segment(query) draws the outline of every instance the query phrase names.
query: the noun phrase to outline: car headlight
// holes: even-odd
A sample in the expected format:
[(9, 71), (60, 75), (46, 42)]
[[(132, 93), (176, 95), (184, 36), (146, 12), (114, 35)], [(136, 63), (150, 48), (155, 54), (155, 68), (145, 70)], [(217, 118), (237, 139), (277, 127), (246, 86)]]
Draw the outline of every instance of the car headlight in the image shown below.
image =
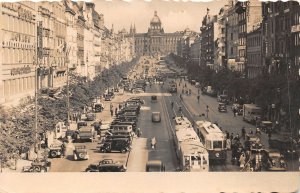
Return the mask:
[(293, 150), (293, 154), (294, 153), (297, 151)]
[(288, 153), (290, 153), (290, 150), (287, 150)]
[(221, 155), (218, 153), (216, 153), (215, 156), (218, 157)]

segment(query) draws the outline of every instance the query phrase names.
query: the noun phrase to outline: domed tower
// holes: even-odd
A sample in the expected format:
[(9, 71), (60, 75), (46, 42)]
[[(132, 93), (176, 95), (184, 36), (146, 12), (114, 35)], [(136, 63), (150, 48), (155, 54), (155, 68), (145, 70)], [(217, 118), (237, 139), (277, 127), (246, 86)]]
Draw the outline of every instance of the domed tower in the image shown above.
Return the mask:
[(163, 30), (161, 26), (161, 21), (157, 14), (157, 11), (154, 12), (154, 17), (151, 19), (150, 24), (150, 29), (149, 27), (148, 32), (153, 34), (154, 33), (163, 33)]

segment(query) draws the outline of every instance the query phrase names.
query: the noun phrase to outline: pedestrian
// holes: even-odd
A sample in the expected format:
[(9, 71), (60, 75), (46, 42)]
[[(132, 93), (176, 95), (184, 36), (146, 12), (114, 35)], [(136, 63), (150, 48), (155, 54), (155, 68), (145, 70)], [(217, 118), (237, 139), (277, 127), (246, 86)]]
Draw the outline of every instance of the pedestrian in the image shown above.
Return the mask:
[(113, 107), (113, 104), (111, 102), (110, 104), (110, 108), (112, 111)]
[(200, 95), (198, 95), (197, 98), (198, 103), (199, 103), (200, 97)]
[(231, 150), (231, 141), (228, 137), (226, 140), (226, 146), (228, 150)]
[(185, 87), (187, 87), (186, 83), (185, 82)]
[(234, 137), (233, 134), (234, 133), (231, 133), (230, 138), (231, 142), (232, 141)]
[(111, 112), (111, 116), (113, 116), (113, 109), (111, 109), (110, 112)]
[(119, 109), (123, 108), (122, 107), (121, 102), (119, 105)]
[(115, 108), (115, 115), (117, 115), (118, 109), (119, 108)]
[(246, 132), (245, 127), (242, 127), (242, 137), (245, 141)]
[(270, 129), (268, 132), (268, 139), (270, 140), (272, 136), (272, 131)]
[(226, 131), (226, 139), (230, 139), (230, 135), (228, 131)]
[(243, 169), (245, 165), (245, 156), (243, 152), (240, 156), (239, 160), (240, 164), (240, 169)]
[(63, 142), (61, 146), (62, 154), (62, 158), (64, 158), (66, 154), (66, 144), (65, 143), (67, 142)]
[(235, 118), (236, 116), (237, 109), (235, 108), (233, 108), (233, 113)]

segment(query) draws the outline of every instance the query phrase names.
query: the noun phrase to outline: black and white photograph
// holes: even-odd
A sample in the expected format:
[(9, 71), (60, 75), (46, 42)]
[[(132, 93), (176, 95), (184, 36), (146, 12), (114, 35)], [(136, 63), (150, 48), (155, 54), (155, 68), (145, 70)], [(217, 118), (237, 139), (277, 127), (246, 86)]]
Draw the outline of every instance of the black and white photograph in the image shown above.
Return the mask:
[[(64, 180), (74, 178), (74, 186), (80, 186), (81, 180), (99, 178), (104, 183), (111, 182), (123, 192), (147, 192), (151, 193), (174, 192), (222, 192), (223, 182), (228, 185), (230, 179), (237, 180), (236, 189), (241, 190), (247, 186), (239, 187), (238, 181), (249, 181), (254, 192), (259, 192), (254, 185), (255, 180), (267, 182), (264, 187), (276, 192), (274, 186), (282, 184), (280, 191), (296, 192), (300, 179), (300, 1), (218, 0), (212, 1), (190, 0), (104, 0), (82, 1), (63, 0), (57, 1), (19, 1), (11, 2), (0, 0), (0, 6), (0, 172), (0, 193), (48, 193), (47, 188), (39, 191), (40, 184), (31, 190), (25, 188), (25, 181), (43, 181), (47, 186), (47, 179), (57, 178), (61, 187)], [(216, 183), (206, 190), (197, 188), (197, 177), (205, 185)], [(122, 189), (119, 180), (126, 177), (125, 183), (132, 183), (132, 188)], [(23, 185), (13, 187), (13, 178), (23, 181)], [(161, 185), (170, 186), (170, 179), (174, 179), (171, 189), (157, 189)], [(193, 185), (180, 190), (175, 188), (181, 183)], [(142, 182), (142, 178), (160, 181), (157, 185), (150, 180)], [(81, 188), (80, 192), (96, 193)], [(143, 185), (153, 187), (144, 191)], [(72, 192), (68, 187), (64, 193)]]

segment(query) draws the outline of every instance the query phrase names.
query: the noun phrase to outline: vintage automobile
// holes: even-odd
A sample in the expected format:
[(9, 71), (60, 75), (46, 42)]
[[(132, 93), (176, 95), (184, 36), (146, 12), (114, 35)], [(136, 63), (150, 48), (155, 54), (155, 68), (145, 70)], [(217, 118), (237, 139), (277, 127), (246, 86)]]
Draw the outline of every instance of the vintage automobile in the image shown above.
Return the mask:
[(46, 159), (38, 159), (34, 160), (31, 164), (31, 166), (24, 166), (22, 172), (47, 172), (51, 166), (51, 162), (50, 162)]
[(146, 164), (146, 172), (163, 172), (165, 171), (165, 167), (164, 163), (160, 160), (149, 160)]
[(161, 122), (161, 116), (160, 112), (152, 112), (152, 114), (151, 118), (152, 122)]
[(62, 149), (61, 145), (58, 144), (54, 144), (50, 146), (49, 149), (49, 157), (52, 158), (57, 158), (62, 156)]
[(83, 127), (87, 126), (87, 122), (85, 121), (78, 121), (77, 124), (77, 129), (79, 129)]
[(227, 112), (227, 107), (225, 103), (219, 103), (218, 106), (218, 111), (221, 112)]
[(128, 101), (136, 101), (140, 103), (140, 104), (144, 104), (144, 100), (140, 99), (142, 98), (137, 97), (133, 97), (127, 100)]
[(74, 160), (88, 160), (89, 158), (89, 156), (85, 145), (79, 145), (81, 146), (77, 145), (79, 146), (75, 146), (75, 150), (73, 152), (73, 156)]
[(229, 104), (229, 100), (227, 95), (219, 95), (217, 99), (218, 102), (225, 103), (227, 106)]
[(131, 140), (124, 138), (117, 138), (113, 139), (106, 139), (103, 144), (100, 145), (100, 152), (104, 153), (109, 152), (115, 151), (125, 153), (129, 151), (130, 151), (131, 147)]
[(269, 132), (273, 132), (273, 123), (270, 121), (261, 121), (259, 124), (259, 128), (264, 132), (268, 133)]
[(287, 164), (285, 160), (283, 155), (277, 150), (269, 150), (267, 153), (267, 159), (264, 160), (264, 164), (263, 164), (267, 171), (287, 171)]
[(115, 162), (111, 159), (105, 159), (101, 161), (100, 160), (99, 164), (90, 164), (86, 170), (86, 172), (126, 172), (126, 166), (122, 164), (119, 162)]
[(101, 103), (95, 103), (93, 106), (94, 111), (95, 113), (100, 112), (102, 112), (104, 109), (104, 105)]
[(94, 121), (96, 117), (94, 113), (88, 113), (87, 116), (86, 121)]
[(153, 95), (152, 97), (151, 95), (151, 101), (152, 103), (156, 103), (158, 100), (157, 101), (157, 96)]
[(269, 139), (269, 147), (272, 148), (277, 149), (283, 154), (286, 159), (295, 159), (299, 158), (299, 146), (296, 142), (295, 140), (291, 139), (291, 137), (290, 137), (283, 134), (279, 135), (273, 135), (271, 139)]

